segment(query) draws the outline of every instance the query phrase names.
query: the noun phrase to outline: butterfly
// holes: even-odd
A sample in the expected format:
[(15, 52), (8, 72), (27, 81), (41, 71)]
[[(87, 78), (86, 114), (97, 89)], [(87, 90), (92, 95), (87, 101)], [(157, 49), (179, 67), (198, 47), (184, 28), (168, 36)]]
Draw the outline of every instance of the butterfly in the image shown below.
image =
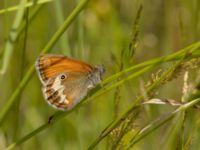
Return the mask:
[(71, 109), (85, 97), (91, 89), (95, 87), (97, 84), (101, 82), (102, 78), (102, 76), (105, 71), (104, 66), (100, 65), (93, 66), (82, 61), (67, 57), (68, 56), (58, 55), (45, 54), (40, 56), (37, 60), (35, 65), (37, 73), (41, 82), (43, 86), (42, 90), (46, 101), (48, 102), (48, 104), (60, 110), (68, 111)]

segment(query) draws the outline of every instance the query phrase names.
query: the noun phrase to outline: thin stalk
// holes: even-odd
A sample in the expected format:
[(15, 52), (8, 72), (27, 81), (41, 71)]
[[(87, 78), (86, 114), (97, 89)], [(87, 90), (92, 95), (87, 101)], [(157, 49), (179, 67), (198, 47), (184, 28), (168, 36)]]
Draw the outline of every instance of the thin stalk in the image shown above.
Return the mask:
[[(29, 15), (28, 24), (29, 26), (38, 14), (41, 9), (42, 11), (42, 8), (46, 5), (39, 5), (39, 6), (35, 8), (31, 14)], [(20, 36), (22, 34), (26, 27), (26, 24), (22, 24), (19, 29), (19, 32), (18, 36)]]
[[(134, 140), (129, 148), (130, 148), (135, 144), (142, 140), (143, 139), (153, 131), (157, 129), (170, 120), (178, 113), (186, 110), (189, 108), (190, 108), (196, 104), (200, 101), (200, 98), (193, 100), (181, 106), (174, 111), (164, 117), (163, 118), (162, 120), (158, 120), (152, 123), (154, 124), (150, 125), (146, 125), (151, 128), (144, 127), (141, 131), (143, 131), (139, 133), (139, 137)], [(155, 127), (154, 125), (155, 123)], [(143, 130), (144, 129), (146, 130)]]
[(102, 87), (104, 88), (102, 90), (98, 92), (94, 95), (88, 98), (85, 102), (88, 102), (97, 97), (104, 94), (105, 93), (117, 87), (130, 80), (148, 71), (157, 65), (151, 65), (153, 66), (148, 66), (134, 73), (129, 76), (125, 77), (127, 78), (122, 79), (115, 83), (110, 86), (106, 87)]
[[(135, 65), (121, 72), (117, 73), (110, 77), (109, 77), (102, 82), (103, 85), (108, 83), (113, 80), (118, 78), (120, 76), (126, 73), (143, 67), (151, 65), (156, 63), (160, 63), (170, 61), (179, 59), (184, 55), (186, 51), (190, 50), (191, 54), (192, 53), (196, 50), (199, 49), (200, 45), (200, 42), (197, 42), (193, 44), (188, 46), (188, 47), (182, 49), (178, 51), (177, 52), (167, 56), (165, 56), (158, 58), (148, 61), (146, 61), (143, 63), (141, 63), (137, 65)], [(198, 57), (200, 54), (200, 53), (197, 53)]]
[[(64, 20), (64, 18), (62, 4), (61, 5), (62, 1), (60, 1), (56, 0), (54, 3), (55, 10), (56, 16), (55, 18), (57, 22), (58, 27), (59, 26), (63, 24)], [(71, 51), (69, 45), (67, 33), (63, 34), (61, 38), (60, 39), (59, 45), (60, 43), (62, 53), (68, 56), (72, 55), (71, 54)]]
[[(80, 13), (79, 17), (78, 15), (77, 26), (78, 42), (77, 46), (78, 44), (77, 49), (77, 53), (79, 58), (83, 58), (85, 57), (84, 54), (85, 56), (84, 49), (84, 40), (83, 42), (84, 37), (84, 33), (83, 22), (82, 24), (83, 20), (83, 16), (84, 18), (83, 13)], [(82, 0), (75, 0), (77, 1), (77, 3)]]
[[(22, 53), (20, 57), (21, 58), (20, 61), (21, 59), (20, 66), (19, 81), (20, 82), (22, 78), (24, 73), (25, 63), (25, 58), (26, 58), (25, 56), (28, 36), (28, 22), (29, 10), (27, 7), (24, 17), (24, 21), (26, 25), (24, 32), (24, 35), (21, 36), (24, 36), (23, 39)], [(14, 109), (15, 118), (11, 121), (14, 121), (13, 126), (14, 124), (13, 128), (14, 126), (13, 130), (14, 128), (14, 134), (13, 138), (15, 141), (18, 137), (19, 131), (19, 121), (20, 107), (19, 107), (20, 105), (21, 93), (19, 94), (17, 99), (19, 99), (16, 103), (16, 105)]]

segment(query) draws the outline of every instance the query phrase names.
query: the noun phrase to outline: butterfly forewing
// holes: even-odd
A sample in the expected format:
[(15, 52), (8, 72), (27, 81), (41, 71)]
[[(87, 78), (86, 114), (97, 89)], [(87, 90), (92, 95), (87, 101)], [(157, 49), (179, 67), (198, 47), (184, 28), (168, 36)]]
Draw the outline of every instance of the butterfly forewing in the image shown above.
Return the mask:
[(77, 72), (91, 72), (93, 69), (94, 68), (90, 65), (81, 61), (79, 61), (69, 58), (65, 56), (45, 55), (41, 55), (38, 59), (36, 63), (36, 67), (38, 71), (37, 71), (40, 78), (41, 82), (45, 84), (48, 80), (50, 78), (60, 74), (60, 73), (67, 72), (72, 72), (70, 71)]

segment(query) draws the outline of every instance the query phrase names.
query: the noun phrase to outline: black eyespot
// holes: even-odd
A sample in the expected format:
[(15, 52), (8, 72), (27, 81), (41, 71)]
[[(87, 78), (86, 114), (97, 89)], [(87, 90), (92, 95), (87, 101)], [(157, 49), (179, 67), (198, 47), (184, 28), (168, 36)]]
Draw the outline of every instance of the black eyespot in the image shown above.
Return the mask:
[(62, 74), (60, 78), (63, 80), (67, 77), (63, 74), (63, 76)]

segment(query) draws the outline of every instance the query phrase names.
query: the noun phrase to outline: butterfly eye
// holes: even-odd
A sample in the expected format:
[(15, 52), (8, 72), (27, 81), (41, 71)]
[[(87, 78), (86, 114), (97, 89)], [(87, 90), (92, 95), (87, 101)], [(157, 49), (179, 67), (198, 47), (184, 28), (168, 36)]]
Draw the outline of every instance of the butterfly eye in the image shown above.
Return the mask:
[(66, 77), (66, 75), (62, 74), (60, 77), (61, 80), (64, 80)]

